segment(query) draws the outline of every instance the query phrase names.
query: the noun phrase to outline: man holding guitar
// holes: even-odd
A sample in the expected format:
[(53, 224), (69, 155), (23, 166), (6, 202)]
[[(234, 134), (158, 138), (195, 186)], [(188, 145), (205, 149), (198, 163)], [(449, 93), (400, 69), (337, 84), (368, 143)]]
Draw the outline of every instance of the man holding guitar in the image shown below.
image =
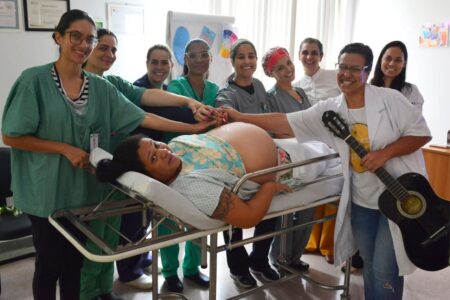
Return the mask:
[[(367, 45), (355, 43), (344, 46), (339, 55), (339, 61), (336, 65), (338, 85), (343, 94), (318, 103), (309, 109), (289, 114), (243, 114), (227, 108), (229, 118), (234, 121), (250, 122), (281, 136), (295, 136), (300, 143), (309, 140), (319, 140), (328, 144), (340, 154), (345, 181), (336, 221), (335, 234), (335, 265), (339, 265), (359, 249), (364, 262), (365, 299), (401, 299), (403, 291), (403, 276), (412, 273), (415, 268), (407, 254), (399, 226), (389, 220), (381, 213), (378, 203), (378, 199), (386, 189), (385, 181), (380, 180), (378, 175), (380, 169), (396, 178), (403, 174), (411, 172), (426, 174), (421, 147), (430, 140), (430, 132), (422, 115), (398, 91), (373, 86), (366, 84), (373, 62), (373, 53)], [(341, 116), (344, 125), (349, 123), (354, 139), (365, 147), (357, 149), (364, 158), (360, 159), (348, 146), (349, 137), (339, 135), (328, 128), (340, 129), (341, 124), (323, 124), (324, 113), (330, 111)], [(442, 241), (442, 236), (448, 237), (448, 229), (444, 224), (438, 234)], [(417, 215), (424, 215), (424, 209), (419, 209), (413, 204), (411, 209)], [(336, 119), (334, 114), (331, 119)]]

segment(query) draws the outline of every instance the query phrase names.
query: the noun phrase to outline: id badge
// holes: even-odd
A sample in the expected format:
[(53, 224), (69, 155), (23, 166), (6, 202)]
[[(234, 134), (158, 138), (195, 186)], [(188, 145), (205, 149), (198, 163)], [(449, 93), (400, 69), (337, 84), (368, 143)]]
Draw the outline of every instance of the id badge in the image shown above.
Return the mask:
[(99, 143), (99, 134), (97, 133), (93, 133), (91, 134), (90, 135), (90, 151), (91, 153), (94, 149), (98, 147)]

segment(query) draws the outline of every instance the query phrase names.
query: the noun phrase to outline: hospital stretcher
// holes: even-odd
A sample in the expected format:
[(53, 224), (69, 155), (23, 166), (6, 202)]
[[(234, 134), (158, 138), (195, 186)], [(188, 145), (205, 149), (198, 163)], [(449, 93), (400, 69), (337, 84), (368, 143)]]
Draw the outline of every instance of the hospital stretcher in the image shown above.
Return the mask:
[[(272, 285), (298, 277), (318, 286), (330, 290), (342, 290), (341, 299), (350, 299), (349, 291), (350, 273), (348, 267), (342, 285), (332, 286), (320, 283), (304, 273), (297, 272), (286, 264), (284, 259), (285, 233), (317, 223), (325, 222), (335, 215), (287, 228), (287, 216), (294, 212), (329, 203), (338, 203), (343, 183), (340, 165), (327, 169), (327, 163), (337, 160), (338, 154), (327, 152), (327, 155), (307, 154), (304, 160), (252, 173), (247, 174), (238, 181), (233, 190), (234, 193), (248, 180), (256, 176), (293, 168), (306, 169), (303, 174), (307, 176), (295, 189), (293, 193), (279, 194), (273, 200), (265, 219), (282, 216), (282, 225), (280, 229), (268, 234), (244, 239), (236, 242), (219, 245), (218, 234), (226, 230), (232, 231), (232, 227), (219, 220), (212, 219), (200, 211), (187, 199), (170, 187), (140, 173), (128, 172), (119, 177), (113, 191), (121, 191), (130, 197), (121, 201), (112, 201), (107, 196), (102, 202), (95, 206), (57, 211), (49, 217), (50, 223), (82, 253), (87, 259), (98, 262), (110, 262), (123, 259), (151, 251), (153, 256), (152, 275), (153, 284), (152, 299), (176, 296), (188, 299), (181, 294), (171, 293), (158, 294), (158, 249), (187, 241), (198, 242), (202, 250), (202, 268), (207, 266), (207, 252), (209, 252), (209, 262), (210, 278), (209, 299), (216, 299), (217, 275), (217, 256), (220, 252), (281, 234), (281, 245), (278, 263), (284, 276), (279, 280), (258, 286), (230, 299), (238, 299)], [(104, 220), (109, 217), (138, 212), (142, 212), (142, 222), (144, 226), (148, 217), (146, 208), (151, 208), (153, 216), (152, 227), (146, 236), (136, 243), (124, 236), (115, 228), (109, 228), (128, 241), (125, 245), (111, 245), (90, 230), (89, 220)], [(102, 158), (111, 158), (112, 155), (100, 149), (95, 149), (91, 155), (91, 162), (94, 166)], [(157, 228), (162, 223), (175, 231), (171, 234), (158, 236)], [(87, 238), (101, 249), (100, 254), (90, 251), (86, 246)], [(67, 223), (72, 224), (86, 239), (77, 239), (72, 228), (68, 228)], [(322, 165), (317, 172), (315, 165)], [(175, 222), (166, 222), (168, 219)]]

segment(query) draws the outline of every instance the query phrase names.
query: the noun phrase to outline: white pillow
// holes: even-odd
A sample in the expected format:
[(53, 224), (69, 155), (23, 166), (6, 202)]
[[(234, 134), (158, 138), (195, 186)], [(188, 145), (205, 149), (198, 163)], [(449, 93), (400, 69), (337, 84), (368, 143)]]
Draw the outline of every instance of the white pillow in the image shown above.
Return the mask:
[[(308, 159), (335, 153), (329, 146), (322, 142), (316, 141), (311, 141), (299, 144), (295, 138), (290, 138), (288, 139), (273, 139), (277, 146), (285, 150), (290, 155), (292, 162), (302, 161)], [(337, 163), (336, 159), (318, 162), (293, 169), (293, 178), (299, 178), (305, 181), (310, 181), (318, 177), (328, 168), (335, 166)]]

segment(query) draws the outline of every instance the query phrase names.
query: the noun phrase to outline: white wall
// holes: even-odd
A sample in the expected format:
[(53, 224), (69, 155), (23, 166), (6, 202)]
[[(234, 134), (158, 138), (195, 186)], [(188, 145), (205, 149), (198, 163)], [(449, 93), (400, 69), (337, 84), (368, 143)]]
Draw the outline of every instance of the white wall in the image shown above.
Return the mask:
[[(411, 82), (417, 84), (425, 99), (424, 114), (432, 131), (434, 143), (443, 142), (450, 127), (450, 120), (447, 116), (450, 112), (450, 92), (446, 85), (450, 67), (450, 48), (432, 49), (423, 49), (418, 47), (418, 36), (421, 25), (430, 22), (439, 22), (449, 20), (450, 2), (446, 0), (354, 0), (355, 17), (352, 41), (361, 41), (371, 46), (376, 58), (384, 44), (397, 38), (406, 43), (410, 55), (407, 78)], [(123, 3), (145, 5), (145, 35), (118, 36), (119, 42), (118, 58), (110, 73), (118, 74), (128, 80), (133, 81), (145, 73), (145, 57), (148, 47), (156, 43), (165, 43), (166, 17), (168, 10), (190, 13), (206, 14), (213, 13), (217, 14), (230, 4), (229, 0), (198, 0), (194, 1), (178, 0), (157, 1), (135, 0), (70, 0), (71, 7), (85, 10), (96, 20), (106, 21), (106, 3)], [(51, 32), (26, 32), (22, 30), (16, 31), (0, 31), (0, 114), (1, 114), (10, 89), (14, 81), (24, 69), (53, 61), (57, 58), (57, 48), (51, 38)], [(315, 31), (315, 28), (308, 28), (307, 16), (315, 14), (313, 10), (304, 7), (306, 0), (297, 0), (297, 10), (306, 12), (297, 23), (297, 27), (303, 27), (296, 34), (294, 60), (297, 60), (298, 43), (306, 36)], [(246, 1), (239, 1), (234, 4), (240, 7), (231, 8), (227, 11), (236, 11), (236, 23), (241, 25), (241, 21), (251, 9), (245, 6)], [(240, 28), (241, 32), (249, 38), (252, 32), (250, 28)], [(297, 64), (297, 75), (301, 76), (301, 66)], [(258, 49), (260, 56), (268, 49)], [(329, 52), (331, 61), (335, 55)], [(23, 17), (23, 11), (18, 14)]]
[(429, 23), (438, 23), (450, 20), (450, 0), (379, 0), (375, 1), (363, 0), (358, 0), (355, 15), (353, 41), (363, 42), (372, 48), (376, 60), (383, 46), (393, 40), (402, 40), (408, 48), (408, 58), (407, 81), (417, 85), (424, 97), (425, 102), (423, 112), (433, 136), (432, 143), (442, 143), (446, 140), (447, 132), (450, 128), (450, 90), (448, 85), (450, 76), (450, 47), (440, 48), (419, 48), (418, 41), (421, 25)]
[[(187, 1), (183, 0), (160, 1), (132, 0), (70, 0), (71, 9), (81, 9), (87, 11), (95, 21), (107, 21), (107, 3), (138, 5), (144, 5), (145, 11), (145, 25), (144, 35), (132, 35), (128, 36), (118, 35), (119, 44), (118, 57), (117, 61), (108, 73), (117, 74), (132, 82), (146, 73), (145, 59), (148, 48), (155, 43), (166, 43), (166, 17), (169, 10), (191, 13), (207, 14), (211, 12), (212, 1), (206, 0)], [(51, 37), (51, 32), (24, 32), (23, 17), (23, 11), (20, 7), (19, 15), (22, 29), (18, 31), (0, 31), (0, 117), (3, 112), (3, 108), (12, 85), (22, 71), (30, 67), (45, 64), (56, 60), (58, 56), (58, 49)], [(0, 138), (0, 146), (4, 145)], [(20, 6), (22, 0), (18, 0)]]

